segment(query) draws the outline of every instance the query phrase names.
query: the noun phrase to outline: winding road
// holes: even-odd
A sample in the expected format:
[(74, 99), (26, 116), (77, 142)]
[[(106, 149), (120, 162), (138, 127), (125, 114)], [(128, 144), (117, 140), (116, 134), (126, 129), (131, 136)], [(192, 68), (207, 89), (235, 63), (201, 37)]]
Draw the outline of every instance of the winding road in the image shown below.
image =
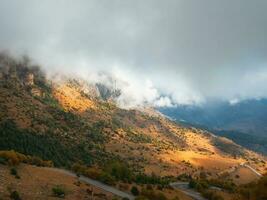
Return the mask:
[[(180, 190), (186, 194), (191, 197), (195, 200), (208, 200), (201, 196), (201, 194), (192, 189), (189, 188), (189, 183), (187, 182), (183, 182), (179, 181), (177, 182), (170, 183), (170, 186), (175, 189), (179, 189)], [(262, 173), (261, 175), (257, 170), (245, 163), (240, 163), (238, 167), (233, 168), (231, 171), (232, 172), (236, 171), (239, 167), (245, 167), (252, 171), (255, 174), (259, 177), (262, 177)], [(217, 190), (222, 190), (221, 188), (215, 187), (210, 187)]]
[[(121, 191), (114, 187), (107, 185), (103, 183), (89, 178), (84, 176), (81, 176), (77, 178), (81, 181), (89, 184), (106, 191), (111, 193), (122, 198), (128, 198), (130, 200), (134, 200), (135, 198), (134, 196), (125, 192)], [(73, 177), (77, 177), (78, 176), (74, 173), (63, 169), (53, 168), (47, 168), (47, 169), (59, 172)]]
[(255, 174), (260, 177), (262, 177), (262, 173), (261, 175), (257, 170), (250, 166), (245, 163), (242, 163), (239, 165), (245, 167), (249, 169)]
[(195, 200), (207, 200), (206, 198), (202, 197), (200, 193), (190, 188), (189, 189), (189, 184), (188, 182), (184, 182), (178, 181), (176, 182), (170, 183), (170, 186), (175, 189), (179, 189), (180, 190), (187, 195)]
[[(84, 176), (79, 176), (78, 179), (83, 182), (87, 183), (94, 186), (111, 193), (122, 198), (127, 198), (130, 200), (134, 200), (135, 198), (134, 196), (128, 193), (121, 191), (116, 188), (105, 184), (99, 181), (95, 180), (89, 178)], [(175, 182), (169, 184), (172, 188), (181, 190), (181, 191), (195, 200), (207, 200), (206, 198), (202, 197), (200, 193), (190, 188), (189, 189), (189, 184), (188, 182), (184, 182), (179, 181)], [(54, 168), (49, 168), (47, 169), (51, 170), (66, 174), (73, 177), (77, 177), (78, 176), (74, 173), (70, 171), (62, 169)], [(262, 175), (253, 168), (245, 163), (241, 163), (239, 166), (245, 167), (249, 169), (258, 176), (261, 177)]]

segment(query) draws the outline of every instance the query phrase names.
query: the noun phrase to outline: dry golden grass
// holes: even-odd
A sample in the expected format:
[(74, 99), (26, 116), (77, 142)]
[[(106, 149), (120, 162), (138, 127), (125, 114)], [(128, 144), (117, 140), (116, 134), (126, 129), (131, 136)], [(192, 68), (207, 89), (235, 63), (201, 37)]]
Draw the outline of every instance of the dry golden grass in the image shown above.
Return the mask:
[(96, 106), (93, 100), (91, 100), (81, 95), (81, 94), (76, 88), (70, 87), (70, 86), (66, 84), (61, 84), (63, 85), (60, 85), (53, 90), (53, 94), (55, 97), (63, 107), (64, 109), (74, 111), (80, 113), (84, 112), (89, 109), (94, 109), (97, 107)]
[[(18, 173), (21, 178), (17, 180), (14, 176), (10, 175), (9, 167), (0, 165), (0, 198), (4, 200), (10, 200), (8, 189), (14, 191), (14, 190), (18, 191), (22, 199), (29, 199), (48, 200), (59, 199), (54, 197), (52, 192), (52, 188), (59, 185), (66, 191), (66, 195), (64, 199), (71, 200), (90, 199), (90, 194), (88, 194), (87, 190), (92, 190), (96, 194), (105, 194), (108, 200), (112, 199), (113, 195), (87, 184), (82, 183), (78, 184), (77, 178), (72, 177), (68, 175), (55, 171), (51, 170), (48, 168), (43, 168), (27, 165), (20, 165), (17, 169)], [(100, 200), (101, 198), (96, 197), (94, 198)]]
[(231, 174), (230, 177), (234, 182), (234, 183), (238, 185), (243, 184), (249, 183), (251, 182), (259, 179), (259, 176), (258, 176), (250, 170), (248, 168), (244, 167), (239, 167), (236, 171)]
[[(181, 191), (176, 189), (171, 189), (167, 188), (159, 189), (159, 188), (155, 186), (149, 185), (153, 190), (156, 193), (163, 193), (167, 198), (168, 199), (175, 199), (173, 198), (177, 197), (181, 200), (193, 200), (193, 199), (185, 194)], [(117, 188), (120, 188), (121, 190), (128, 191), (130, 193), (132, 186), (134, 186), (138, 188), (139, 192), (143, 191), (141, 190), (147, 188), (147, 185), (141, 185), (143, 186), (133, 184), (119, 183), (117, 186)]]

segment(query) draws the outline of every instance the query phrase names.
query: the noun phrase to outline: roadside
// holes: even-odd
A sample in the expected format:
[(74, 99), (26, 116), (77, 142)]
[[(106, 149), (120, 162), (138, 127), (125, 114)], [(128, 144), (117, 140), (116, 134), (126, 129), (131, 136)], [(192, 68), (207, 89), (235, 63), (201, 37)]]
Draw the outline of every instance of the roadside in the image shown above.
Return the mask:
[(78, 178), (78, 180), (89, 184), (94, 186), (111, 193), (122, 198), (128, 198), (130, 200), (134, 200), (135, 198), (134, 196), (125, 192), (121, 191), (114, 187), (107, 185), (103, 183), (89, 178), (81, 175), (82, 176), (77, 177), (78, 176), (74, 173), (63, 169), (53, 168), (46, 168), (50, 170), (59, 172), (73, 177), (76, 177)]

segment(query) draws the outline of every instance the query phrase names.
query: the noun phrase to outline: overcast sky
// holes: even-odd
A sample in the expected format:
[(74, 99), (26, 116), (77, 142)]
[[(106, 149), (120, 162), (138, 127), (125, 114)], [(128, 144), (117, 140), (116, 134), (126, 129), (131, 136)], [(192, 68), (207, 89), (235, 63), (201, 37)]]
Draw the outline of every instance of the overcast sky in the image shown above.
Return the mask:
[(118, 79), (118, 85), (123, 91), (120, 102), (128, 103), (132, 105), (148, 102), (155, 105), (187, 104), (203, 102), (210, 98), (216, 98), (233, 101), (251, 98), (261, 98), (267, 96), (267, 0), (261, 0), (101, 0), (47, 0), (43, 1), (31, 0), (0, 0), (0, 49), (7, 49), (16, 54), (26, 53), (50, 71), (74, 72), (83, 75), (87, 75), (88, 80), (97, 77), (92, 75), (99, 71), (106, 71)]

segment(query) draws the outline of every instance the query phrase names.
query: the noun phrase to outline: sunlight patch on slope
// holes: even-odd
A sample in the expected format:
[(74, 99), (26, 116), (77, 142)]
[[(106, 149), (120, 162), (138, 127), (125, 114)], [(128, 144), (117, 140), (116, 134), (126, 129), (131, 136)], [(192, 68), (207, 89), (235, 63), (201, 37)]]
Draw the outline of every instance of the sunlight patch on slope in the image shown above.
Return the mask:
[(80, 113), (84, 112), (89, 109), (96, 109), (96, 106), (94, 102), (86, 97), (83, 97), (79, 91), (78, 91), (74, 88), (67, 85), (61, 85), (59, 86), (54, 88), (53, 93), (54, 96), (59, 102), (63, 107), (64, 109), (77, 112)]

